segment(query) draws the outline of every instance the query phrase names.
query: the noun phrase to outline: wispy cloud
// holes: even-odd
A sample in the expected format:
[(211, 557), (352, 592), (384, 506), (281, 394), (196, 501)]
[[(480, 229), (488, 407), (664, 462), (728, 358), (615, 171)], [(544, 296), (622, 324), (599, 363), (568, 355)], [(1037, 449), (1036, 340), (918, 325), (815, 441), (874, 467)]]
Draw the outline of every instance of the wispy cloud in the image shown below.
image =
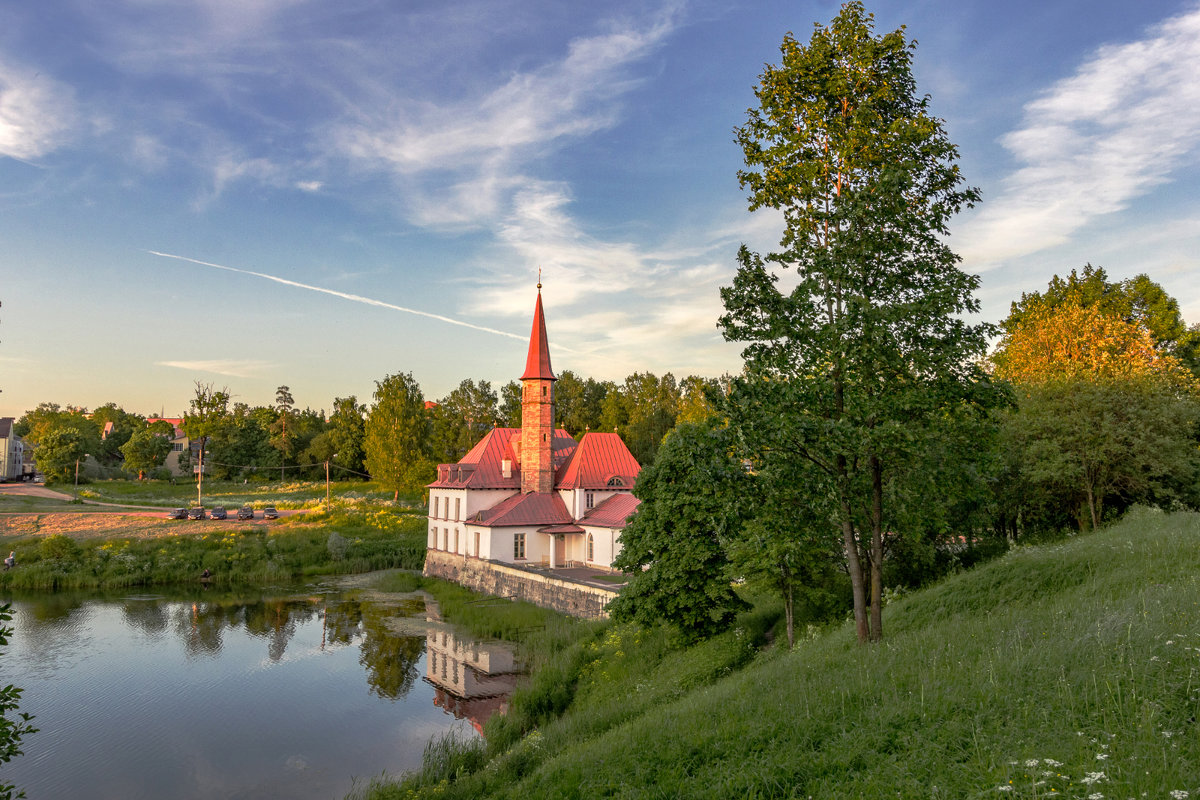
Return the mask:
[(190, 360), (188, 361), (164, 361), (154, 362), (158, 366), (164, 366), (192, 372), (203, 372), (241, 378), (249, 378), (258, 376), (274, 365), (267, 362), (252, 360)]
[(70, 89), (45, 75), (15, 66), (0, 57), (0, 156), (7, 156), (20, 160), (33, 160), (41, 157), (57, 148), (68, 134), (76, 119), (74, 95)]
[(620, 118), (619, 99), (638, 83), (628, 69), (662, 42), (677, 26), (674, 11), (667, 9), (641, 24), (615, 24), (605, 32), (571, 41), (563, 58), (507, 77), (501, 83), (485, 87), (450, 101), (443, 98), (436, 104), (411, 101), (370, 113), (360, 112), (359, 119), (336, 126), (330, 136), (333, 146), (355, 161), (371, 166), (382, 165), (404, 179), (412, 218), (420, 225), (479, 223), (506, 213), (508, 199), (531, 183), (526, 174), (531, 164), (562, 140), (585, 136), (614, 125)]
[(1195, 157), (1200, 141), (1200, 10), (1199, 6), (1152, 27), (1140, 41), (1101, 47), (1073, 75), (1051, 86), (1042, 96), (1026, 105), (1023, 125), (1000, 140), (1021, 166), (1003, 184), (999, 197), (986, 203), (963, 227), (956, 241), (969, 266), (977, 270), (1064, 243), (1075, 232), (1098, 217), (1127, 208), (1131, 201), (1170, 180), (1171, 172)]

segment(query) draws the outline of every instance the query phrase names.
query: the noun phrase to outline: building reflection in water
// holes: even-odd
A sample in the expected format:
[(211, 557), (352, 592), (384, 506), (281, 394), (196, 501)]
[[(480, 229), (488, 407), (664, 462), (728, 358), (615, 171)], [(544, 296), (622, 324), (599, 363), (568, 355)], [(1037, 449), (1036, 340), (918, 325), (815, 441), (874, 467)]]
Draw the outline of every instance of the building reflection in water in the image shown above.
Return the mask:
[(508, 702), (524, 669), (516, 659), (510, 647), (502, 643), (475, 641), (441, 626), (429, 626), (426, 637), (426, 681), (435, 688), (434, 704), (458, 719), (466, 719), (481, 735), (485, 723), (494, 713), (506, 713)]

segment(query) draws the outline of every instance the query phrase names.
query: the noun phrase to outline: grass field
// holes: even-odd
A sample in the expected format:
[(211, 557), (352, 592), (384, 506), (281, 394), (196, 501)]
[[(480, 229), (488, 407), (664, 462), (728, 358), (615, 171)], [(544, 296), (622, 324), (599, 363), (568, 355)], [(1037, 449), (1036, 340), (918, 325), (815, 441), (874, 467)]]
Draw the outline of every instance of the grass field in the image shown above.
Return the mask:
[(664, 631), (612, 625), (579, 639), (513, 699), (510, 715), (489, 723), (485, 744), (435, 741), (427, 751), (425, 772), (399, 785), (380, 781), (360, 793), (373, 799), (418, 797), (823, 798), (1200, 798), (1200, 515), (1136, 510), (1114, 527), (1052, 545), (1024, 548), (888, 605), (883, 644), (859, 646), (849, 624), (805, 640), (792, 650), (758, 648), (769, 608), (740, 620), (737, 630), (684, 650)]

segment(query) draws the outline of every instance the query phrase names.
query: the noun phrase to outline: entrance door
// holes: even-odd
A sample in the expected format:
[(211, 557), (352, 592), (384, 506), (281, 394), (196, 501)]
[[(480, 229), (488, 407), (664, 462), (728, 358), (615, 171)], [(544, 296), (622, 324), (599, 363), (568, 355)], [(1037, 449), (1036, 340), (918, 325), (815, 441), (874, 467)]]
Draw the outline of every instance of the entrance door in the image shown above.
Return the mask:
[(564, 534), (558, 534), (554, 536), (554, 562), (556, 566), (561, 567), (566, 566), (566, 543)]

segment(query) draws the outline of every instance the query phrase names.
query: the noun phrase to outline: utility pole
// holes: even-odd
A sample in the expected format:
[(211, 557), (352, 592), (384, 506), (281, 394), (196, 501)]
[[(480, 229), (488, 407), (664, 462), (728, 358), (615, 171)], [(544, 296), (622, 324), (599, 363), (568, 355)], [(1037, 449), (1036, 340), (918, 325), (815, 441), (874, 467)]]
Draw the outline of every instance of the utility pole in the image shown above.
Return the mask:
[(199, 451), (198, 466), (198, 498), (197, 503), (198, 507), (202, 507), (202, 492), (203, 470), (204, 441), (202, 438), (201, 447)]
[(330, 459), (325, 460), (325, 467), (327, 488), (326, 509), (328, 511), (330, 504), (330, 460), (337, 457), (337, 452), (330, 457)]

